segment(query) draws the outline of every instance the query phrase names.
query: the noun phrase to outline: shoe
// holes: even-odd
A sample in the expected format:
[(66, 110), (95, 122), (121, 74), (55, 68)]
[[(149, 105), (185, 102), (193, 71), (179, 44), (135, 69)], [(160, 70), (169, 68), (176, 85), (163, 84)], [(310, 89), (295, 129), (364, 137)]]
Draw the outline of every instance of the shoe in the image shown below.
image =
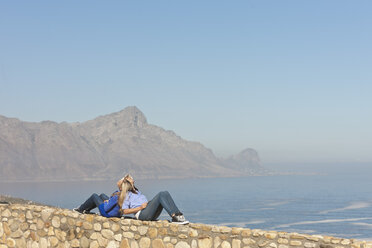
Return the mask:
[(83, 210), (83, 213), (86, 214), (97, 214), (95, 213), (87, 210)]
[(177, 213), (176, 215), (172, 217), (172, 223), (186, 225), (184, 224), (189, 224), (189, 221), (187, 221), (182, 213)]
[(83, 214), (94, 214), (96, 213), (91, 212), (88, 210), (80, 210), (80, 208), (74, 208), (73, 211)]
[(73, 211), (83, 214), (85, 212), (83, 211), (82, 211), (78, 208), (73, 208)]

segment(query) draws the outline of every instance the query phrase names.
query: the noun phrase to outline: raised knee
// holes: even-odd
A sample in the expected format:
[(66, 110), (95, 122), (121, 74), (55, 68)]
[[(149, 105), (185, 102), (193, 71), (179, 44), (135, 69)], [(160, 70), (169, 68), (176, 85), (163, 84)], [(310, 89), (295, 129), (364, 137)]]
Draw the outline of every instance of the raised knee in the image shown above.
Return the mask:
[(92, 196), (97, 196), (98, 198), (98, 194), (97, 193), (93, 193)]
[(160, 193), (163, 195), (170, 195), (168, 191), (161, 191)]

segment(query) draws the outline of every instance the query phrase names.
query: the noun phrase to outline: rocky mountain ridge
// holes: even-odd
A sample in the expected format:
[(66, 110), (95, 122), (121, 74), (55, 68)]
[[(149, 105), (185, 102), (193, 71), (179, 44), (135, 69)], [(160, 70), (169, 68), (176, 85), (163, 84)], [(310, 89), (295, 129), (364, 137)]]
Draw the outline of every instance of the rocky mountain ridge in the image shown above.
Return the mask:
[(17, 119), (0, 116), (0, 180), (13, 181), (31, 180), (35, 181), (96, 179), (117, 178), (127, 172), (131, 173), (138, 178), (173, 178), (196, 177), (227, 177), (257, 175), (265, 174), (265, 170), (261, 167), (258, 155), (253, 149), (244, 150), (240, 155), (233, 156), (227, 159), (218, 159), (211, 150), (196, 142), (187, 141), (178, 136), (173, 132), (148, 123), (144, 114), (136, 107), (128, 107), (121, 111), (103, 116), (81, 123), (73, 123), (45, 121), (38, 123), (24, 122)]

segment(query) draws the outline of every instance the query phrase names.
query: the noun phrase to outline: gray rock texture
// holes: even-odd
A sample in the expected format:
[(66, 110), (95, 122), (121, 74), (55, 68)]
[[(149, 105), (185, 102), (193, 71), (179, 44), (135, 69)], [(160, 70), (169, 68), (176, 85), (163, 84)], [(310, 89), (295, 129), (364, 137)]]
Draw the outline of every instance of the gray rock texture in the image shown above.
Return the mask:
[(197, 142), (186, 141), (172, 132), (148, 123), (143, 113), (137, 107), (128, 107), (121, 111), (103, 116), (81, 123), (58, 123), (50, 121), (45, 121), (38, 123), (24, 122), (17, 119), (0, 116), (0, 181), (21, 181), (26, 180), (37, 181), (117, 178), (127, 172), (131, 173), (138, 178), (172, 178), (195, 177), (228, 177), (261, 174), (263, 172), (258, 155), (254, 150), (248, 149), (237, 155), (225, 160), (217, 158), (210, 149)]

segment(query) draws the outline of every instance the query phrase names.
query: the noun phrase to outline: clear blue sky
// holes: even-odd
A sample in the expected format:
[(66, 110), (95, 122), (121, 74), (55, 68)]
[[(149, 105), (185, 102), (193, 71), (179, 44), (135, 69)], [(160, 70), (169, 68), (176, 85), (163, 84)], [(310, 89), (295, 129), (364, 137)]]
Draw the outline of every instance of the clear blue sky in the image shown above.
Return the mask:
[(306, 1), (249, 0), (237, 1), (160, 1), (0, 1), (0, 115), (31, 121), (51, 120), (56, 121), (81, 122), (134, 105), (142, 110), (150, 123), (174, 131), (183, 138), (200, 142), (211, 149), (219, 156), (228, 156), (248, 147), (256, 148), (264, 163), (307, 163), (372, 162), (372, 2), (332, 0)]

